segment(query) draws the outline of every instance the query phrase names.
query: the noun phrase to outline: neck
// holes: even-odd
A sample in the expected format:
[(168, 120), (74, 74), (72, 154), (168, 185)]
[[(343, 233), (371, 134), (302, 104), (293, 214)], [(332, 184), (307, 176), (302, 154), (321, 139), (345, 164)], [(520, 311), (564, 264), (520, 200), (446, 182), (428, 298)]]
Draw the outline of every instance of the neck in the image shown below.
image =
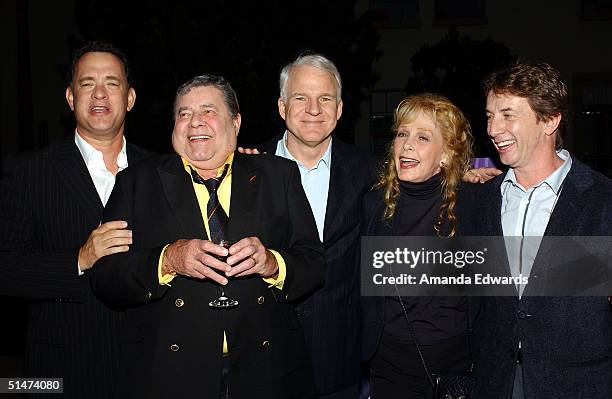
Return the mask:
[(563, 164), (564, 160), (558, 156), (555, 150), (553, 153), (546, 157), (536, 164), (531, 165), (524, 167), (518, 167), (513, 169), (518, 183), (525, 188), (530, 188), (538, 185), (558, 169)]
[(321, 142), (320, 142), (313, 146), (311, 146), (299, 140), (290, 132), (287, 135), (286, 145), (289, 152), (293, 157), (309, 169), (315, 166), (316, 164), (322, 157), (328, 148), (331, 142), (331, 135)]
[(230, 157), (234, 152), (227, 154), (223, 157), (216, 158), (206, 161), (190, 160), (187, 156), (179, 154), (182, 158), (186, 160), (195, 170), (199, 176), (206, 180), (212, 178), (216, 178), (219, 173), (219, 169), (229, 162)]
[(116, 175), (118, 172), (117, 159), (123, 145), (123, 132), (121, 131), (109, 138), (97, 138), (87, 134), (83, 134), (77, 129), (79, 136), (85, 141), (97, 150), (102, 152), (105, 165), (107, 170)]
[(194, 164), (194, 168), (198, 174), (202, 179), (208, 180), (208, 179), (217, 177), (218, 172), (218, 168), (212, 169), (213, 170), (207, 169), (203, 169), (197, 168)]

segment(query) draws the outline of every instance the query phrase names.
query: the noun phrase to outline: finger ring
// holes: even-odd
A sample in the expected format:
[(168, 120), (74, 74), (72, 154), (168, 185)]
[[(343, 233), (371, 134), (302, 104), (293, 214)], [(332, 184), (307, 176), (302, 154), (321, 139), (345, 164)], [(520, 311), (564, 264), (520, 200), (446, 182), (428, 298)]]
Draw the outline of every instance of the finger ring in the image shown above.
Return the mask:
[(252, 255), (248, 257), (250, 257), (250, 258), (253, 262), (253, 266), (256, 266), (257, 263), (254, 257)]

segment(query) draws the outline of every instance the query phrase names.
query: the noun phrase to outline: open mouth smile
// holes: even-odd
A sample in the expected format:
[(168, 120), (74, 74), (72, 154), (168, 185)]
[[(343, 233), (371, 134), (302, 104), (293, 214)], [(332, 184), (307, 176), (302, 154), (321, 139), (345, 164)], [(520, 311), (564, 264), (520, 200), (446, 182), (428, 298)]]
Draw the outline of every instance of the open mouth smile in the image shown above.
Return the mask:
[(405, 157), (400, 157), (399, 159), (400, 163), (400, 167), (405, 168), (409, 168), (417, 166), (420, 162), (419, 160), (413, 158)]
[(516, 140), (512, 139), (508, 140), (504, 140), (499, 142), (494, 142), (495, 147), (497, 148), (498, 152), (504, 152), (510, 148), (510, 147), (516, 143)]
[(207, 140), (212, 138), (212, 136), (208, 135), (194, 135), (196, 136), (192, 136), (188, 137), (189, 141), (202, 141)]

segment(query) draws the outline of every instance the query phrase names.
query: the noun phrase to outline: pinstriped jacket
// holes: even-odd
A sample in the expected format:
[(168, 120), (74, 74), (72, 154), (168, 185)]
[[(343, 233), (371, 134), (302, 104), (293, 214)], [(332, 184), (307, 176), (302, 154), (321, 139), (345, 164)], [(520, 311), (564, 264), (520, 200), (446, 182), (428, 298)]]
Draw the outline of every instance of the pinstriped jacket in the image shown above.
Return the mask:
[[(117, 330), (122, 320), (122, 314), (111, 310), (95, 298), (89, 286), (89, 275), (78, 276), (77, 262), (78, 250), (102, 218), (103, 207), (82, 157), (71, 136), (40, 151), (25, 155), (7, 165), (6, 171), (0, 183), (0, 294), (29, 300), (26, 366), (26, 375), (33, 377), (64, 377), (64, 398), (111, 398), (118, 366)], [(128, 162), (131, 166), (147, 156), (149, 152), (127, 143)]]

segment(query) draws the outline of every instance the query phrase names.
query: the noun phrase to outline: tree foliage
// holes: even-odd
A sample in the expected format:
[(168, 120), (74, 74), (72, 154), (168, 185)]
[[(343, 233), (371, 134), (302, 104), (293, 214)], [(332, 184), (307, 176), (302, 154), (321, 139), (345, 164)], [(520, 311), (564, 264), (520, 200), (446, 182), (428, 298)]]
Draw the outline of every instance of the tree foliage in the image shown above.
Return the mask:
[(424, 45), (412, 58), (412, 73), (406, 87), (408, 93), (427, 91), (443, 94), (456, 104), (466, 115), (470, 121), (476, 142), (475, 151), (478, 156), (488, 156), (496, 158), (493, 147), (489, 143), (486, 132), (486, 119), (484, 115), (486, 101), (481, 82), (494, 71), (507, 66), (516, 61), (515, 57), (504, 44), (496, 42), (489, 38), (482, 40), (473, 40), (466, 36), (460, 36), (456, 29), (451, 28), (445, 37), (438, 43), (434, 45)]
[(266, 140), (282, 131), (284, 124), (277, 111), (278, 87), (278, 75), (282, 66), (305, 50), (324, 53), (335, 62), (343, 75), (345, 108), (339, 133), (344, 139), (352, 141), (352, 125), (359, 115), (359, 107), (365, 96), (365, 90), (377, 79), (370, 67), (376, 55), (377, 35), (370, 27), (366, 17), (354, 18), (354, 0), (292, 2), (282, 0), (233, 2), (220, 0), (164, 2), (134, 2), (110, 0), (104, 2), (92, 1), (76, 1), (76, 18), (80, 31), (73, 39), (73, 46), (85, 40), (110, 40), (125, 50), (132, 61), (136, 83), (137, 101), (135, 109), (128, 118), (126, 133), (130, 139), (152, 149), (166, 151), (170, 149), (170, 132), (172, 128), (171, 107), (176, 88), (187, 79), (199, 74), (212, 73), (225, 76), (238, 93), (243, 121), (239, 142), (252, 144)]

